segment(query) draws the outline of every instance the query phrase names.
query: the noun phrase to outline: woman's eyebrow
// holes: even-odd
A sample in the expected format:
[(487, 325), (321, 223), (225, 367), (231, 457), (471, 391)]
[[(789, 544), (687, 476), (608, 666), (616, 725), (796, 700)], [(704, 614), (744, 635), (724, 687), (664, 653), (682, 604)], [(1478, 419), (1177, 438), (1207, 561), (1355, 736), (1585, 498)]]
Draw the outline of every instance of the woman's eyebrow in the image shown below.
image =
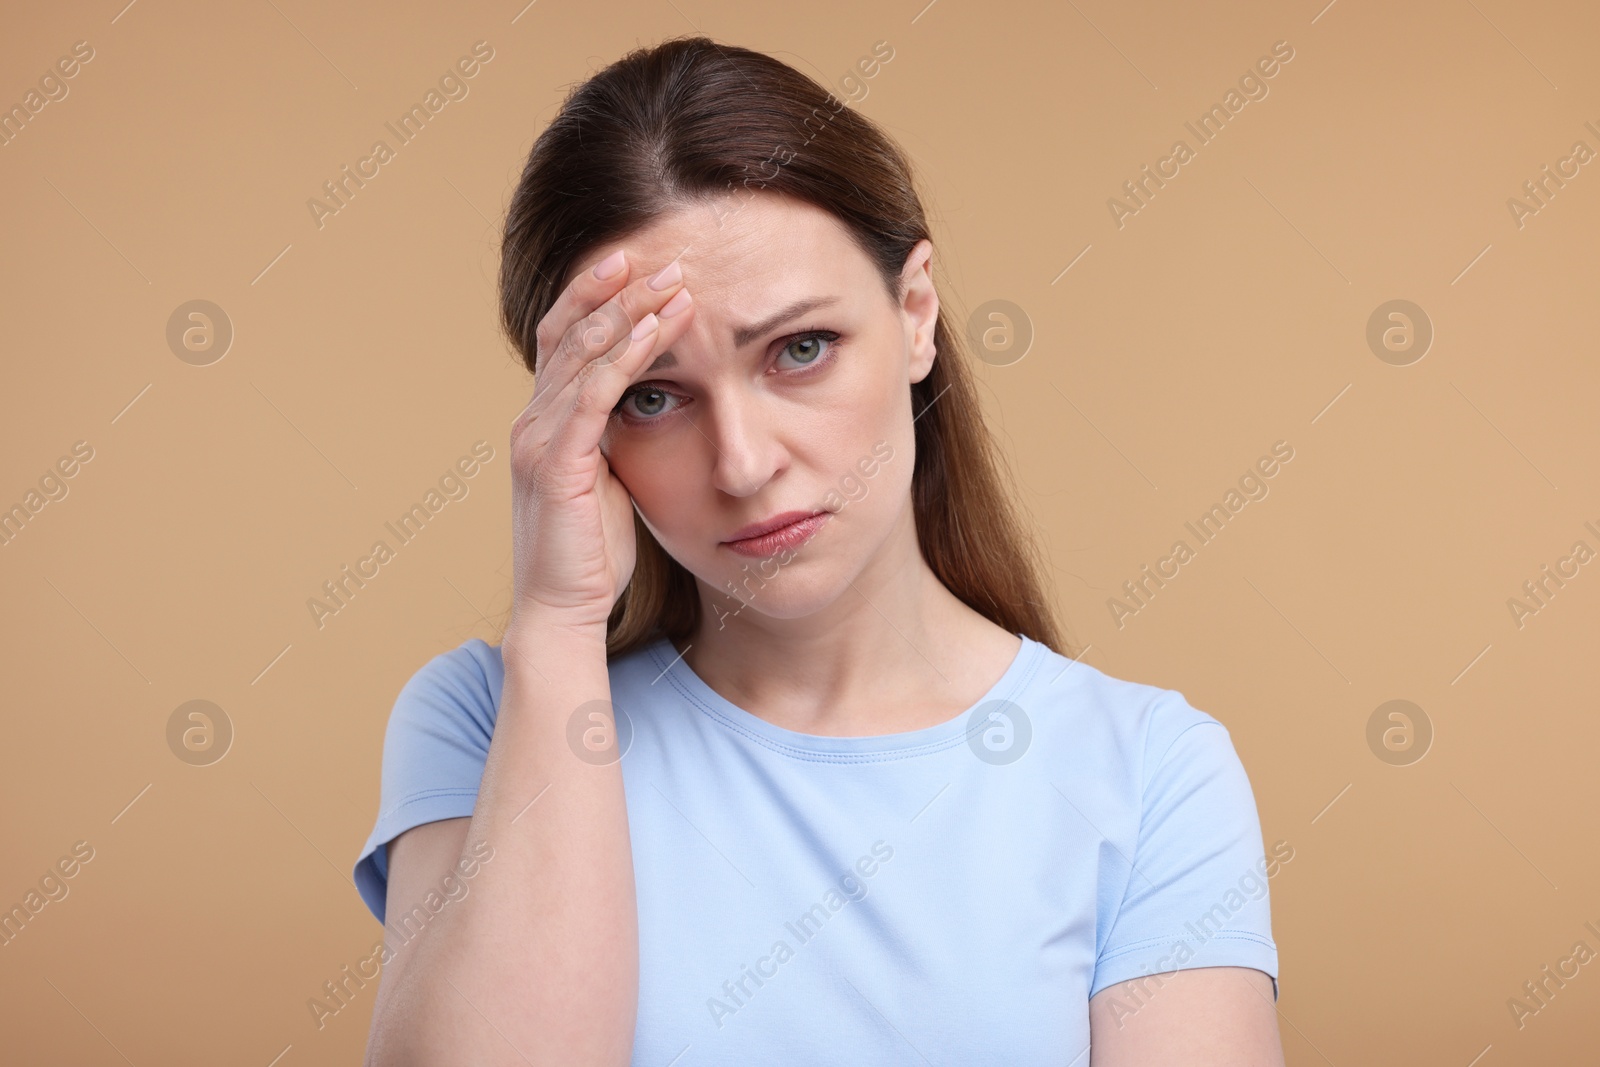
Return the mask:
[(735, 347), (742, 348), (751, 341), (775, 328), (790, 319), (815, 309), (836, 304), (840, 298), (834, 296), (827, 297), (804, 298), (782, 309), (763, 320), (734, 329), (733, 336)]
[[(801, 299), (758, 322), (735, 328), (733, 332), (735, 347), (742, 348), (753, 340), (791, 319), (812, 310), (837, 304), (841, 298), (837, 296)], [(671, 368), (677, 364), (677, 358), (670, 350), (659, 355), (643, 373), (648, 374), (658, 370)]]

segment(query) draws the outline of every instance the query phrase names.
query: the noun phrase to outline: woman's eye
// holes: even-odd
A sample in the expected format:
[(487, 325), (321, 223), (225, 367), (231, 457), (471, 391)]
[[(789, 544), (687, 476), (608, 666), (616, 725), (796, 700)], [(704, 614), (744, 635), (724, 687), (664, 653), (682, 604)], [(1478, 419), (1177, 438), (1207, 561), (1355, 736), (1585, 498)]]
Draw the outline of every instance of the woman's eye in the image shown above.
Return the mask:
[(832, 345), (837, 335), (826, 333), (812, 333), (793, 339), (780, 352), (780, 356), (789, 355), (801, 366), (813, 365), (826, 351), (827, 347)]
[(646, 420), (657, 418), (664, 412), (672, 409), (668, 406), (672, 396), (664, 390), (656, 387), (647, 386), (630, 391), (622, 397), (617, 406), (618, 413), (625, 407), (629, 407), (628, 414), (637, 419)]
[[(612, 411), (612, 418), (624, 418), (636, 424), (659, 421), (663, 415), (677, 410), (682, 404), (681, 398), (663, 388), (651, 385), (636, 385), (624, 393)], [(839, 334), (831, 331), (817, 330), (804, 333), (793, 338), (780, 350), (779, 357), (789, 356), (797, 365), (785, 369), (801, 369), (829, 362), (833, 357), (832, 349), (838, 344)]]

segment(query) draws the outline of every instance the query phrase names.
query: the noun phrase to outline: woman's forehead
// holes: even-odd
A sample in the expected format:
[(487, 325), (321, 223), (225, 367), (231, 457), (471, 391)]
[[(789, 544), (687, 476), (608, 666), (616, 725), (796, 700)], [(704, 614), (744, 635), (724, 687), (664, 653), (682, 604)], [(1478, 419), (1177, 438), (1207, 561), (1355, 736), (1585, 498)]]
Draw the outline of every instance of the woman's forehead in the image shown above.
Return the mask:
[(710, 297), (720, 290), (737, 291), (804, 284), (806, 278), (853, 276), (870, 266), (841, 223), (826, 211), (801, 201), (769, 195), (732, 195), (679, 208), (637, 232), (612, 240), (590, 251), (572, 273), (620, 248), (627, 252), (634, 279), (649, 276), (678, 258), (687, 284), (699, 296)]

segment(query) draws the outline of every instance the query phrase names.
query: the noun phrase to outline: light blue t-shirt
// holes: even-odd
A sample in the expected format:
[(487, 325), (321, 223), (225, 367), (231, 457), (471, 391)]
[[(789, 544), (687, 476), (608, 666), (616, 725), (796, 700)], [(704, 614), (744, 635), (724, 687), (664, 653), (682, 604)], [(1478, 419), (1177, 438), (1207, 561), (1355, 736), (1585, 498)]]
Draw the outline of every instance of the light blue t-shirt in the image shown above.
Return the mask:
[[(1270, 929), (1268, 866), (1251, 785), (1224, 726), (1173, 690), (1119, 680), (1024, 636), (1020, 652), (997, 683), (969, 712), (916, 732), (864, 737), (817, 736), (777, 727), (721, 697), (693, 672), (664, 637), (608, 665), (613, 701), (632, 728), (622, 762), (639, 912), (640, 984), (633, 1064), (648, 1067), (754, 1064), (1085, 1066), (1089, 1041), (1088, 999), (1109, 984), (1193, 966), (1246, 966), (1277, 977), (1277, 953)], [(379, 816), (353, 871), (361, 896), (381, 923), (385, 918), (386, 844), (412, 825), (472, 814), (503, 686), (499, 647), (474, 639), (429, 661), (401, 690), (386, 728)], [(1151, 977), (1118, 1015), (1160, 996), (1160, 977)], [(433, 914), (451, 904), (433, 895)]]

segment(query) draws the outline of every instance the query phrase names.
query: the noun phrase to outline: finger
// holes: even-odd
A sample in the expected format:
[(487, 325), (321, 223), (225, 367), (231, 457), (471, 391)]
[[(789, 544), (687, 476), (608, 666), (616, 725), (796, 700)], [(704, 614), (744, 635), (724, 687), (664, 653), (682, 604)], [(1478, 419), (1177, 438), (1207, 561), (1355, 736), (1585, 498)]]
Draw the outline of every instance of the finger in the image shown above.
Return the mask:
[(536, 413), (541, 394), (558, 391), (565, 381), (551, 381), (547, 370), (551, 361), (549, 357), (578, 320), (589, 315), (624, 287), (631, 273), (631, 264), (624, 249), (619, 249), (586, 265), (562, 291), (543, 317), (536, 330), (535, 388), (527, 405), (512, 421), (510, 435), (513, 444)]
[[(624, 389), (660, 348), (661, 319), (649, 313), (607, 353), (604, 360), (582, 365), (564, 387), (541, 391), (513, 429), (512, 457), (513, 471), (525, 469), (546, 485), (567, 484), (574, 490), (592, 488), (568, 483), (561, 473), (578, 467), (586, 457), (600, 455), (599, 447), (613, 408)], [(597, 376), (614, 378), (624, 373), (629, 376), (618, 381), (594, 383)]]
[(630, 276), (631, 266), (625, 250), (619, 249), (587, 264), (561, 292), (542, 318), (535, 331), (535, 388), (528, 402), (511, 423), (510, 438), (513, 445), (527, 424), (532, 421), (535, 405), (548, 386), (560, 384), (547, 381), (545, 370), (549, 353), (557, 347), (575, 321), (589, 314), (623, 287)]
[(628, 339), (632, 330), (646, 315), (659, 312), (683, 287), (681, 266), (675, 258), (659, 270), (625, 286), (586, 315), (571, 324), (552, 350), (542, 354), (539, 378), (541, 391), (546, 385), (557, 392), (563, 390), (589, 361), (617, 358), (616, 346)]
[[(536, 331), (536, 378), (548, 353), (553, 351), (575, 323), (587, 316), (626, 285), (633, 268), (624, 250), (619, 250), (586, 266), (561, 292), (538, 324)], [(596, 271), (612, 272), (603, 278)]]
[(693, 319), (694, 307), (691, 295), (685, 289), (679, 302), (683, 307), (669, 318), (660, 319), (653, 313), (647, 313), (637, 325), (646, 331), (635, 338), (633, 331), (603, 355), (587, 364), (562, 391), (552, 398), (548, 408), (550, 437), (548, 447), (555, 456), (585, 455), (598, 448), (616, 404), (626, 390), (645, 374), (651, 361), (683, 336)]

